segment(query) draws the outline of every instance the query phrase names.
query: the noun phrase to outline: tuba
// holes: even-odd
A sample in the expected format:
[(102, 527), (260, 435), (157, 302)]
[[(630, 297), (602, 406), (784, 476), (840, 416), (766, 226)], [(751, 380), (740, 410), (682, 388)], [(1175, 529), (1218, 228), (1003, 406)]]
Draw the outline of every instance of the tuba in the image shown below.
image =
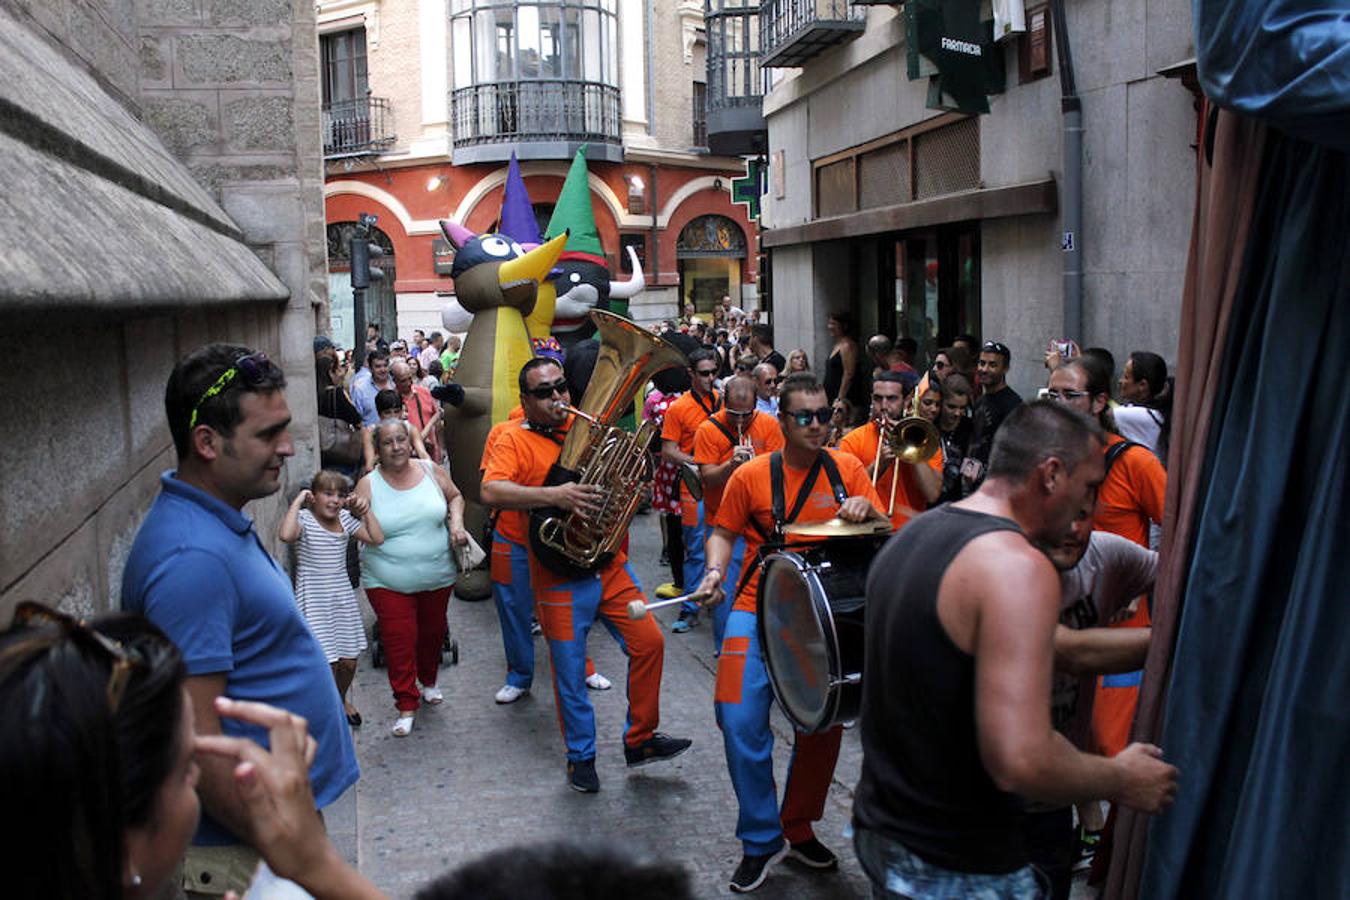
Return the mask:
[(553, 507), (533, 510), (530, 519), (530, 545), (537, 559), (551, 571), (568, 578), (581, 578), (606, 564), (614, 556), (641, 501), (643, 484), (651, 479), (650, 447), (656, 426), (647, 420), (632, 434), (615, 425), (628, 411), (642, 387), (659, 371), (688, 364), (681, 350), (621, 316), (595, 309), (589, 314), (598, 329), (601, 344), (595, 366), (579, 406), (565, 406), (576, 417), (563, 443), (559, 458), (548, 474), (546, 486), (574, 482), (599, 485), (605, 492), (600, 513), (591, 519)]

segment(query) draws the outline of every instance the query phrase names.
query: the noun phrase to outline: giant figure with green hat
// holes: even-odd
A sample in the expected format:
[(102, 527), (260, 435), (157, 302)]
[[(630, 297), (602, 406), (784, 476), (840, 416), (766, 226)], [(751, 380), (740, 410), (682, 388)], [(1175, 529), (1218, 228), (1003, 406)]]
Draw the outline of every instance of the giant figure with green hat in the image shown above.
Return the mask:
[(545, 235), (546, 240), (568, 233), (567, 245), (551, 276), (556, 298), (553, 315), (552, 334), (566, 347), (591, 336), (595, 329), (588, 316), (591, 309), (603, 309), (630, 318), (628, 302), (645, 287), (645, 279), (635, 251), (628, 247), (634, 275), (627, 281), (612, 281), (596, 225), (588, 180), (584, 146), (577, 151), (561, 191)]

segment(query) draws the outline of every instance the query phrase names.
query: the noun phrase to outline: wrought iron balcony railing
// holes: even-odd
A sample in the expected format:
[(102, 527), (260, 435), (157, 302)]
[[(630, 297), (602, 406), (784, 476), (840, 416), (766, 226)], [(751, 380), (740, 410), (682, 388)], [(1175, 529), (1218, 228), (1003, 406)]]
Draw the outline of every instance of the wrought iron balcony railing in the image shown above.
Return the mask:
[(452, 90), (453, 145), (456, 151), (488, 145), (547, 144), (563, 146), (580, 142), (621, 147), (622, 129), (619, 88), (608, 84), (564, 79), (530, 79), (518, 81), (485, 83)]
[(759, 63), (763, 67), (798, 67), (834, 46), (860, 36), (865, 27), (866, 7), (843, 0), (763, 0), (759, 12), (762, 55)]
[(322, 106), (323, 124), (323, 151), (325, 159), (377, 154), (393, 146), (396, 140), (392, 108), (387, 98), (364, 97), (356, 99), (326, 103)]

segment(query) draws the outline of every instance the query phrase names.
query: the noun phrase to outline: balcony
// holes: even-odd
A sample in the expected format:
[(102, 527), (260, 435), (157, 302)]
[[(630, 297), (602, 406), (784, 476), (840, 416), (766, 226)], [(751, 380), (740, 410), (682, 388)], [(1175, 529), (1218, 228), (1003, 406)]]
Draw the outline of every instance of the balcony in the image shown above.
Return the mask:
[(563, 79), (532, 79), (478, 84), (451, 91), (454, 164), (507, 160), (514, 149), (519, 159), (570, 159), (582, 144), (588, 144), (587, 158), (592, 161), (621, 162), (623, 158), (620, 95), (618, 87), (602, 83)]
[(712, 153), (722, 155), (761, 155), (767, 151), (767, 130), (761, 113), (765, 79), (760, 64), (759, 0), (705, 0), (704, 16), (707, 39), (707, 145)]
[(378, 155), (393, 146), (396, 140), (392, 108), (386, 98), (364, 97), (357, 99), (326, 103), (322, 105), (323, 129), (323, 155), (326, 160)]
[(782, 68), (799, 67), (831, 48), (860, 36), (865, 28), (866, 8), (844, 0), (763, 0), (760, 8), (761, 66)]

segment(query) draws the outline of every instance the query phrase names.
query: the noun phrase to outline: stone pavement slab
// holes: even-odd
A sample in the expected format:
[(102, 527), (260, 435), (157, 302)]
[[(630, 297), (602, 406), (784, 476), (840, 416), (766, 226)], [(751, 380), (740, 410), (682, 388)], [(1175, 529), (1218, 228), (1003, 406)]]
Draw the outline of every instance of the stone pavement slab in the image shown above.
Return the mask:
[[(500, 707), (492, 699), (504, 676), (504, 661), (495, 610), (491, 604), (451, 600), (450, 630), (460, 649), (460, 665), (443, 668), (440, 680), (447, 702), (421, 711), (411, 736), (392, 737), (393, 706), (385, 671), (372, 669), (366, 653), (353, 689), (366, 723), (355, 732), (363, 779), (327, 813), (338, 846), (380, 887), (396, 897), (407, 897), (433, 876), (494, 850), (521, 843), (565, 839), (616, 845), (685, 865), (698, 897), (729, 897), (727, 882), (741, 855), (734, 833), (737, 808), (713, 711), (714, 672), (710, 624), (681, 635), (667, 634), (662, 696), (662, 731), (695, 740), (691, 750), (673, 761), (629, 771), (622, 756), (624, 658), (603, 627), (594, 629), (587, 645), (600, 671), (616, 682), (613, 691), (590, 693), (596, 709), (600, 794), (582, 796), (566, 786), (564, 750), (554, 711), (546, 645), (538, 637), (534, 690), (515, 704)], [(841, 871), (817, 875), (786, 862), (776, 868), (755, 896), (793, 898), (851, 898), (868, 896), (867, 883), (844, 835), (861, 758), (856, 732), (848, 732), (818, 837), (840, 855)], [(661, 546), (655, 515), (635, 517), (630, 534), (632, 563), (646, 591), (669, 578), (668, 570), (657, 569)], [(791, 747), (790, 727), (775, 713), (777, 779), (782, 785)], [(667, 626), (675, 613), (663, 610), (656, 614)]]

